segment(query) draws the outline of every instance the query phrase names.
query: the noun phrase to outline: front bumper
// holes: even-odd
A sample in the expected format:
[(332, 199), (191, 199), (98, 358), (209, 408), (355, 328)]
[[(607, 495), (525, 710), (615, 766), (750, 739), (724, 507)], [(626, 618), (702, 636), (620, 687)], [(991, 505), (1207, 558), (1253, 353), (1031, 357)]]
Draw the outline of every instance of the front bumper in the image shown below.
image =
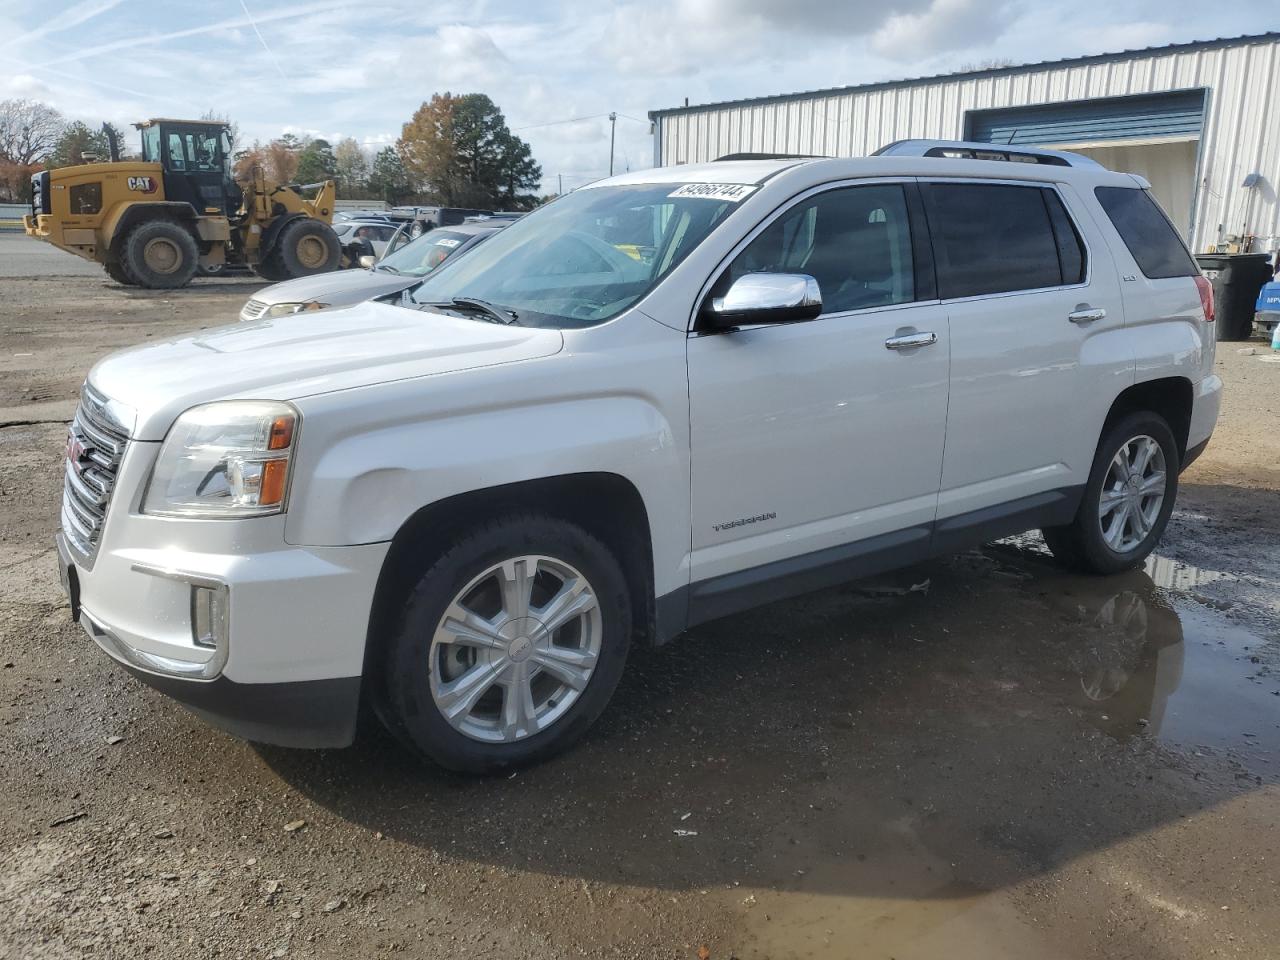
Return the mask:
[[(311, 548), (284, 543), (284, 517), (218, 521), (178, 520), (142, 515), (135, 502), (159, 444), (132, 442), (125, 455), (96, 556), (86, 559), (57, 534), (60, 571), (75, 614), (96, 645), (127, 670), (223, 729), (248, 739), (290, 746), (330, 747), (348, 744), (354, 735), (369, 613), (387, 544)], [(210, 594), (220, 598), (220, 629), (209, 631), (198, 613), (199, 599)]]

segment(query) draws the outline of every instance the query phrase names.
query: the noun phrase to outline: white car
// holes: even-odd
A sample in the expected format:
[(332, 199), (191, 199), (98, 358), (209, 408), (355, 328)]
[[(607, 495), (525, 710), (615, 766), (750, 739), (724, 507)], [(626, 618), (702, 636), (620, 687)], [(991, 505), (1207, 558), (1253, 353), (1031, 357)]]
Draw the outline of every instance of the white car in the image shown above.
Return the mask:
[(868, 159), (740, 160), (640, 171), (583, 187), (515, 223), (448, 268), (427, 277), (406, 305), (374, 304), (212, 330), (115, 354), (91, 369), (70, 434), (58, 555), (74, 613), (97, 644), (129, 671), (241, 737), (297, 746), (349, 744), (362, 698), (417, 752), (455, 770), (488, 771), (545, 758), (580, 737), (608, 704), (633, 642), (661, 642), (712, 618), (1039, 527), (1062, 562), (1101, 575), (1137, 567), (1158, 542), (1174, 504), (1179, 473), (1207, 444), (1219, 411), (1211, 291), (1141, 180), (1066, 153), (909, 141)]
[(343, 246), (357, 240), (364, 239), (370, 242), (375, 256), (380, 257), (385, 253), (388, 245), (399, 228), (399, 224), (387, 221), (357, 220), (352, 219), (334, 223), (333, 228)]
[(396, 293), (417, 284), (425, 275), (453, 258), (464, 254), (506, 226), (506, 220), (437, 229), (411, 239), (408, 225), (402, 226), (388, 244), (384, 254), (372, 267), (336, 271), (288, 280), (268, 286), (256, 292), (241, 309), (238, 319), (248, 322), (332, 307), (341, 307)]

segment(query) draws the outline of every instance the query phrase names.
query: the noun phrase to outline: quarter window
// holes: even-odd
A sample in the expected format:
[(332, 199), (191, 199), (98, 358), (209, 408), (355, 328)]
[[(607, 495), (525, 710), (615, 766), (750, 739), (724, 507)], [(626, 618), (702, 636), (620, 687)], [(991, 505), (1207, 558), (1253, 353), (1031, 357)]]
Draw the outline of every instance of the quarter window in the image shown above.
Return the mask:
[(1054, 191), (1035, 186), (964, 183), (936, 183), (923, 185), (935, 256), (940, 297), (948, 299), (1053, 287), (1082, 281), (1084, 274), (1084, 253), (1080, 240)]
[(755, 272), (806, 274), (817, 279), (826, 314), (914, 301), (916, 295), (912, 249), (905, 192), (901, 185), (870, 185), (831, 190), (796, 204), (767, 227), (736, 258), (714, 287), (712, 296), (720, 296), (738, 277)]
[(1095, 191), (1096, 196), (1144, 275), (1150, 279), (1195, 276), (1199, 271), (1177, 232), (1164, 213), (1147, 191), (1138, 188), (1110, 187), (1097, 187)]

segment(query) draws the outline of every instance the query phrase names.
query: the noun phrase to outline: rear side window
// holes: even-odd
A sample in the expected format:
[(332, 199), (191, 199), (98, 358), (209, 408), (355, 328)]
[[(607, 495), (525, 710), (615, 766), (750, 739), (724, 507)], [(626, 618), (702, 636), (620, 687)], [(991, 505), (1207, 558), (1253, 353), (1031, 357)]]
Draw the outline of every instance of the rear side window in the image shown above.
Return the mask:
[(1080, 282), (1084, 274), (1084, 252), (1073, 226), (1053, 191), (1036, 186), (965, 183), (932, 183), (923, 186), (935, 256), (940, 297), (949, 299), (1051, 287)]
[(1097, 187), (1094, 193), (1146, 278), (1157, 279), (1198, 275), (1198, 270), (1178, 233), (1158, 205), (1146, 191), (1138, 188), (1112, 187)]

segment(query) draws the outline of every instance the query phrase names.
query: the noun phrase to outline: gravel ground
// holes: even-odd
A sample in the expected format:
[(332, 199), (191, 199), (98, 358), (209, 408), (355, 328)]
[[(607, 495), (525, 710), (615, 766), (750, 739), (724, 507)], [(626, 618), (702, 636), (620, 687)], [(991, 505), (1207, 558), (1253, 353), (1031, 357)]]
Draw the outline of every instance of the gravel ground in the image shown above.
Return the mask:
[(1280, 365), (1223, 344), (1217, 367), (1228, 384), (1223, 419), (1207, 454), (1187, 472), (1171, 531), (1149, 570), (1107, 580), (1062, 576), (1033, 536), (710, 624), (662, 649), (635, 653), (614, 704), (588, 739), (567, 757), (509, 778), (465, 780), (418, 764), (371, 726), (351, 750), (308, 753), (254, 746), (221, 734), (114, 668), (70, 621), (52, 569), (62, 441), (79, 382), (93, 359), (116, 347), (229, 321), (256, 285), (218, 280), (164, 295), (125, 290), (99, 277), (0, 279), (0, 792), (0, 957), (569, 957), (710, 958), (1142, 958), (1275, 957), (1280, 930), (1275, 864), (1280, 856)]

